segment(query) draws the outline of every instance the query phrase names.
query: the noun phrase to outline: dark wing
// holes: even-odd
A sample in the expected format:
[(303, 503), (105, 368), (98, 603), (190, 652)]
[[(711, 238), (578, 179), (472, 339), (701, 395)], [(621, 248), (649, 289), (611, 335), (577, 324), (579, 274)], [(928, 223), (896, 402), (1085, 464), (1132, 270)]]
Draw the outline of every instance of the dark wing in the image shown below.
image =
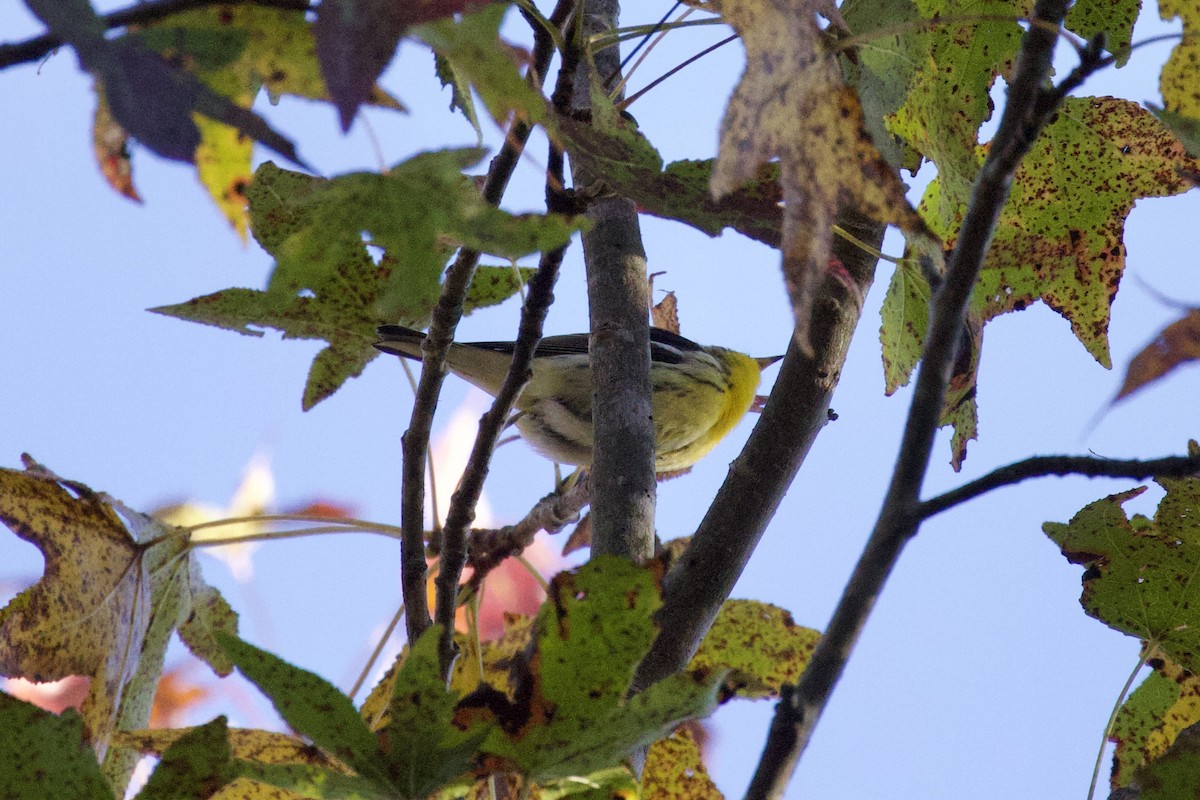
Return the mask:
[(425, 333), (399, 325), (389, 324), (377, 326), (376, 331), (379, 337), (384, 340), (421, 341), (425, 338)]
[[(700, 345), (684, 337), (666, 330), (652, 327), (650, 331), (651, 362), (677, 364), (682, 362), (684, 353), (703, 349)], [(580, 334), (558, 335), (545, 337), (541, 340), (535, 353), (535, 357), (588, 354), (589, 334)], [(514, 342), (478, 342), (468, 343), (473, 347), (508, 354), (513, 352)]]
[(421, 347), (425, 336), (422, 332), (397, 325), (381, 325), (376, 330), (381, 340), (373, 344), (380, 351), (421, 361), (423, 355)]
[[(571, 355), (588, 354), (588, 334), (557, 335), (542, 338), (535, 352), (535, 358), (563, 355)], [(515, 341), (505, 342), (479, 342), (463, 343), (468, 346), (499, 353), (511, 355), (514, 351)]]
[(682, 363), (685, 353), (703, 350), (702, 346), (680, 335), (664, 329), (651, 327), (650, 331), (651, 349), (651, 362), (674, 364)]

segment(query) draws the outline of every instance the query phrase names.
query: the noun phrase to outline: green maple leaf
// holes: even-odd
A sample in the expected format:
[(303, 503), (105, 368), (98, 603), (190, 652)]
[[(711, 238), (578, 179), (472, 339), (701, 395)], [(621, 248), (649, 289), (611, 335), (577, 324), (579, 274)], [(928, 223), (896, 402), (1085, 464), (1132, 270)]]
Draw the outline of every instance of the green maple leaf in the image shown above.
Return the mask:
[[(313, 360), (302, 399), (306, 410), (331, 395), (375, 357), (375, 328), (384, 321), (424, 327), (441, 290), (440, 275), (454, 243), (511, 258), (562, 245), (579, 226), (560, 217), (510, 214), (486, 204), (462, 170), (481, 158), (481, 150), (468, 149), (423, 153), (395, 167), (386, 175), (359, 172), (326, 180), (287, 170), (268, 162), (260, 166), (247, 192), (254, 236), (278, 260), (266, 291), (232, 288), (175, 305), (153, 308), (154, 312), (261, 337), (263, 326), (282, 330), (285, 338), (316, 339), (329, 343)], [(463, 311), (496, 303), (516, 292), (519, 285), (510, 267), (480, 269)], [(363, 239), (364, 230), (382, 254), (376, 261)]]
[(1075, 515), (1069, 524), (1045, 523), (1044, 530), (1071, 562), (1087, 565), (1081, 602), (1086, 612), (1112, 628), (1150, 642), (1183, 667), (1193, 671), (1200, 669), (1200, 554), (1200, 479), (1160, 479), (1158, 483), (1167, 491), (1152, 521), (1138, 514), (1128, 519), (1121, 505), (1144, 492), (1145, 486), (1091, 503)]

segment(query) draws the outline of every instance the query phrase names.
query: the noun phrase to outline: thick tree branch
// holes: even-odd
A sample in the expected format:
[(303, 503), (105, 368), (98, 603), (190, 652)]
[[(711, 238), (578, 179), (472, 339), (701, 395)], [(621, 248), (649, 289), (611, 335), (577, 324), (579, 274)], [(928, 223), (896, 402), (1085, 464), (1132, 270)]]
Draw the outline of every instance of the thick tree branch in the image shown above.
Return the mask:
[[(446, 274), (441, 294), (434, 308), (424, 347), (423, 369), (417, 389), (409, 428), (403, 438), (402, 501), (401, 517), (402, 539), (402, 593), (406, 608), (406, 629), (409, 641), (416, 641), (431, 623), (425, 589), (427, 571), (424, 534), (425, 458), (428, 449), (433, 419), (445, 374), (445, 357), (462, 314), (462, 305), (480, 256), (479, 252), (463, 248)], [(532, 129), (524, 122), (516, 119), (510, 126), (501, 149), (489, 166), (481, 194), (487, 202), (498, 205)], [(535, 27), (534, 60), (527, 78), (539, 90), (554, 51), (553, 42), (548, 33)], [(569, 13), (570, 2), (561, 0), (550, 20), (559, 25)]]
[(1200, 454), (1193, 456), (1176, 456), (1150, 460), (1113, 460), (1089, 456), (1070, 456), (1064, 455), (1032, 457), (1000, 468), (962, 486), (920, 503), (912, 512), (916, 521), (920, 521), (1000, 487), (1012, 485), (1031, 478), (1051, 476), (1073, 476), (1123, 478), (1139, 480), (1155, 477), (1181, 477), (1194, 476), (1200, 473)]
[(1017, 166), (1056, 106), (1046, 103), (1042, 88), (1049, 77), (1057, 27), (1061, 24), (1070, 0), (1038, 0), (1032, 18), (1049, 24), (1032, 25), (1025, 34), (1000, 124), (978, 177), (945, 280), (934, 297), (924, 351), (896, 467), (880, 516), (835, 612), (795, 689), (782, 693), (756, 773), (746, 794), (748, 800), (781, 797), (843, 670), (872, 607), (908, 539), (915, 533), (917, 524), (913, 515), (927, 468), (970, 298), (999, 215), (1006, 201)]
[[(306, 0), (158, 0), (143, 3), (101, 16), (108, 30), (134, 25), (149, 25), (176, 14), (214, 5), (252, 5), (304, 12), (313, 8)], [(36, 62), (63, 44), (59, 37), (49, 34), (45, 34), (25, 41), (9, 44), (0, 44), (0, 68)]]
[[(735, 584), (817, 435), (828, 421), (829, 402), (840, 377), (850, 341), (861, 314), (863, 299), (873, 280), (876, 257), (839, 237), (832, 244), (833, 262), (815, 304), (812, 330), (814, 357), (808, 358), (791, 345), (760, 419), (682, 557), (666, 578), (663, 606), (655, 617), (661, 631), (640, 666), (633, 682), (637, 691), (685, 668)], [(853, 213), (839, 214), (838, 224), (875, 248), (880, 247), (885, 227)]]
[[(590, 352), (595, 392), (593, 396), (593, 460), (591, 465), (593, 554), (617, 554), (639, 561), (653, 556), (656, 485), (650, 375), (647, 270), (636, 208), (629, 199), (607, 194), (589, 205), (587, 216), (593, 225), (583, 236), (590, 314)], [(575, 73), (573, 110), (589, 109), (593, 75), (607, 76), (610, 86), (620, 81), (619, 49), (611, 46), (596, 53), (591, 63), (583, 59)], [(585, 47), (588, 37), (616, 29), (619, 7), (617, 0), (584, 0), (580, 47)], [(587, 189), (595, 183), (596, 177), (573, 165), (574, 186)]]

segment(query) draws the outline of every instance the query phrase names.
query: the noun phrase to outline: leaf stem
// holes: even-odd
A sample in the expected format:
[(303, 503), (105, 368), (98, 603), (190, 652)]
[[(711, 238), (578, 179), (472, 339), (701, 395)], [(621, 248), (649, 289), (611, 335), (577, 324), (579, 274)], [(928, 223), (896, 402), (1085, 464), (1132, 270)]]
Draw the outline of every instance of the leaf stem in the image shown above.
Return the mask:
[(1104, 751), (1114, 726), (1117, 717), (1126, 699), (1137, 676), (1149, 660), (1154, 649), (1150, 642), (1145, 642), (1137, 663), (1129, 675), (1117, 698), (1105, 728), (1096, 759), (1088, 791), (1087, 800), (1093, 800), (1098, 782)]
[(301, 514), (274, 514), (272, 515), (256, 515), (226, 518), (204, 522), (182, 527), (191, 532), (209, 528), (233, 525), (276, 522), (321, 523), (351, 527), (369, 532), (379, 532), (398, 537), (402, 531), (398, 527), (376, 522), (351, 518)]
[(614, 29), (610, 32), (596, 34), (589, 38), (589, 44), (593, 53), (620, 43), (652, 34), (661, 29), (677, 29), (701, 26), (723, 26), (727, 24), (719, 17), (713, 16), (701, 19), (661, 24), (646, 24)]
[[(617, 84), (609, 92), (610, 100), (615, 100), (620, 97), (631, 77), (654, 49), (665, 37), (670, 30), (660, 23), (656, 36), (653, 30), (647, 33), (645, 38), (635, 48), (620, 64), (619, 69), (624, 71)], [(644, 45), (645, 49), (629, 69), (625, 70), (626, 64)], [(677, 21), (682, 22), (696, 9), (686, 8)], [(678, 7), (679, 3), (674, 6)]]
[(901, 264), (913, 260), (902, 257), (891, 256), (884, 253), (879, 249), (874, 247), (855, 236), (840, 225), (835, 224), (831, 227), (834, 233), (866, 253), (877, 259), (886, 261), (896, 264)]
[(405, 612), (405, 607), (402, 602), (377, 641), (373, 650), (348, 693), (348, 697), (353, 700), (362, 687), (381, 655), (388, 641), (393, 634)]
[[(462, 314), (462, 306), (480, 255), (477, 251), (462, 249), (447, 272), (441, 294), (433, 310), (431, 323), (425, 340), (423, 366), (408, 430), (403, 436), (402, 493), (401, 525), (404, 531), (402, 542), (402, 592), (407, 610), (406, 625), (408, 640), (414, 643), (432, 622), (425, 592), (427, 570), (423, 527), (425, 459), (429, 444), (433, 418), (446, 370), (445, 357)], [(502, 147), (490, 164), (482, 191), (483, 198), (494, 206), (499, 204), (532, 129), (530, 125), (519, 119), (513, 121), (506, 132)], [(533, 60), (526, 79), (539, 90), (554, 53), (553, 39), (542, 29), (536, 27)], [(559, 0), (549, 19), (555, 25), (564, 25), (573, 6), (570, 0)]]
[(259, 541), (268, 541), (280, 539), (299, 538), (330, 534), (374, 532), (393, 538), (400, 538), (399, 534), (394, 531), (387, 531), (353, 528), (341, 526), (325, 526), (293, 530), (273, 531), (220, 538), (191, 539), (188, 546), (196, 548), (221, 546)]
[(543, 592), (549, 594), (550, 585), (546, 579), (534, 565), (522, 554), (517, 554), (514, 557), (519, 564), (534, 578)]

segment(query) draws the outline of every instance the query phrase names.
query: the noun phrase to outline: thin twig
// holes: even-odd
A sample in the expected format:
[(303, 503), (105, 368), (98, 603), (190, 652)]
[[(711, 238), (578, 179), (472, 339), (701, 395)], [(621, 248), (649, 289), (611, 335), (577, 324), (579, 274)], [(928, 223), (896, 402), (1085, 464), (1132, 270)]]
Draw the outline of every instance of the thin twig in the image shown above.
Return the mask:
[(1032, 457), (1003, 467), (957, 488), (920, 503), (912, 512), (917, 521), (926, 519), (997, 488), (1015, 484), (1031, 478), (1051, 476), (1073, 476), (1123, 478), (1142, 480), (1153, 477), (1185, 477), (1200, 474), (1200, 456), (1176, 456), (1150, 460), (1112, 460), (1089, 456), (1056, 455)]
[(403, 616), (406, 608), (402, 603), (389, 622), (384, 631), (379, 638), (375, 646), (348, 693), (348, 697), (353, 700), (367, 679)]
[[(642, 40), (621, 62), (618, 69), (624, 72), (619, 81), (609, 92), (610, 98), (617, 98), (622, 94), (631, 77), (659, 43), (663, 41), (669, 30), (659, 30), (656, 37), (653, 31), (647, 34)], [(676, 22), (682, 22), (696, 9), (687, 7)], [(631, 58), (644, 47), (645, 49), (629, 69), (625, 69)], [(660, 29), (665, 22), (667, 18), (681, 3), (677, 2), (659, 24)], [(611, 82), (611, 75), (603, 84), (607, 87)]]
[[(108, 30), (134, 25), (149, 25), (173, 15), (209, 6), (224, 5), (250, 5), (302, 12), (311, 10), (312, 6), (304, 0), (159, 0), (141, 3), (100, 17)], [(24, 41), (10, 44), (0, 44), (0, 68), (36, 62), (63, 44), (62, 38), (50, 34), (45, 34)]]
[(1000, 124), (978, 177), (943, 284), (934, 297), (926, 341), (897, 463), (878, 521), (828, 626), (795, 688), (782, 693), (760, 761), (746, 795), (747, 800), (781, 797), (841, 674), (879, 594), (918, 522), (911, 511), (917, 506), (953, 368), (971, 294), (1018, 165), (1054, 109), (1043, 102), (1045, 81), (1050, 74), (1052, 53), (1070, 0), (1038, 0), (1032, 18), (1049, 24), (1032, 24), (1024, 37)]
[(580, 478), (565, 492), (556, 491), (542, 498), (520, 522), (497, 529), (478, 529), (472, 531), (469, 547), (469, 564), (473, 572), (468, 584), (477, 588), (486, 576), (507, 558), (522, 553), (532, 542), (539, 531), (556, 532), (576, 518), (588, 502), (589, 493), (588, 480), (585, 476)]
[(737, 39), (737, 35), (731, 35), (695, 54), (672, 68), (662, 75), (652, 81), (632, 95), (617, 104), (618, 109), (625, 110), (641, 97), (672, 76), (696, 61), (725, 45)]
[[(433, 418), (445, 373), (445, 358), (462, 312), (462, 305), (480, 255), (477, 251), (463, 248), (448, 271), (425, 338), (422, 375), (417, 389), (409, 428), (403, 437), (402, 504), (402, 590), (406, 609), (406, 628), (409, 642), (415, 642), (431, 623), (425, 587), (427, 573), (423, 524), (425, 454), (428, 448)], [(489, 166), (481, 195), (488, 202), (498, 206), (532, 129), (525, 121), (515, 120), (506, 133), (502, 147)], [(533, 86), (540, 87), (554, 51), (553, 38), (539, 27), (535, 27), (534, 59), (527, 78)], [(570, 0), (560, 0), (550, 19), (558, 25), (570, 14)]]
[(1137, 662), (1122, 688), (1113, 706), (1101, 740), (1089, 785), (1087, 800), (1093, 800), (1098, 783), (1105, 750), (1119, 714), (1123, 707), (1137, 677), (1157, 649), (1157, 643), (1144, 642)]
[[(538, 269), (527, 285), (518, 334), (508, 372), (489, 410), (481, 418), (477, 437), (457, 490), (453, 494), (441, 536), (439, 570), (436, 582), (436, 622), (442, 627), (439, 642), (439, 660), (442, 677), (448, 679), (457, 653), (454, 636), (459, 584), (467, 556), (467, 533), (489, 469), (491, 457), (517, 398), (530, 377), (533, 358), (553, 296), (553, 291), (567, 244), (543, 254)], [(561, 152), (552, 144), (552, 154), (558, 151), (558, 163), (551, 159), (546, 179), (547, 208), (552, 213), (563, 213), (569, 204), (563, 200)], [(542, 26), (536, 26), (535, 58), (540, 57), (531, 71), (531, 79), (539, 89), (553, 51), (553, 37)], [(570, 4), (561, 1), (551, 17), (552, 24), (562, 25), (569, 13)], [(526, 127), (521, 136), (529, 136)]]
[(481, 494), (493, 451), (518, 396), (530, 378), (533, 358), (553, 296), (553, 291), (566, 245), (543, 254), (538, 271), (530, 279), (509, 369), (491, 407), (480, 420), (479, 431), (458, 487), (452, 497), (442, 535), (440, 569), (436, 584), (436, 623), (442, 626), (439, 650), (439, 657), (443, 678), (448, 677), (457, 653), (454, 636), (458, 586), (467, 555), (467, 530), (475, 515), (475, 507)]

